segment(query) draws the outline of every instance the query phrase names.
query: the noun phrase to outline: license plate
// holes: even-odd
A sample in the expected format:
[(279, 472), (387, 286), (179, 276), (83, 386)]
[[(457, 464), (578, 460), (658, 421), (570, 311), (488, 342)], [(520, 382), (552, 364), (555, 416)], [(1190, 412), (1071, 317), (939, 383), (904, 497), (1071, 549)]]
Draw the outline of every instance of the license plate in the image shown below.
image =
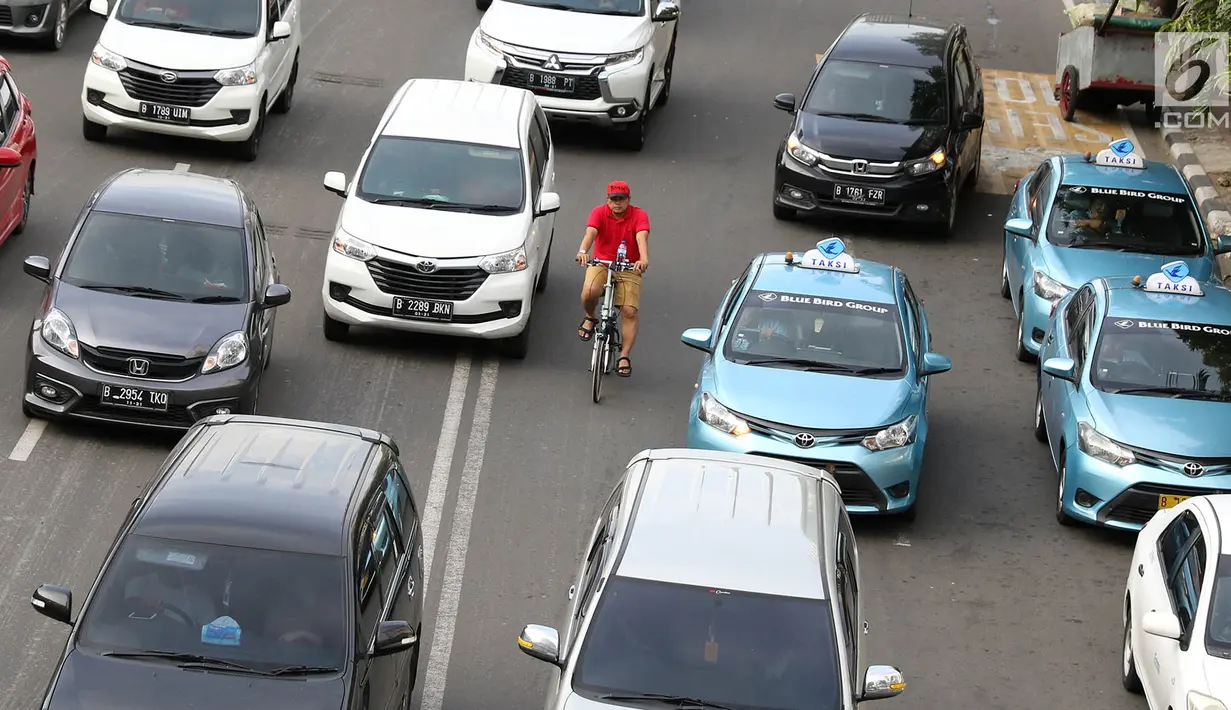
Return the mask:
[(446, 321), (452, 321), (454, 303), (446, 301), (437, 301), (413, 298), (394, 297), (392, 312), (394, 316), (411, 319)]
[(139, 102), (139, 114), (141, 118), (153, 121), (186, 125), (190, 123), (191, 117), (190, 108), (153, 103)]
[(103, 384), (101, 388), (100, 402), (104, 405), (123, 408), (162, 411), (167, 411), (169, 403), (169, 396), (167, 392), (154, 391), (131, 387)]
[(1158, 509), (1161, 510), (1173, 508), (1177, 506), (1189, 498), (1191, 496), (1187, 496), (1160, 494), (1158, 502)]
[(883, 188), (862, 186), (842, 185), (834, 185), (834, 199), (845, 202), (882, 205), (885, 200), (885, 192)]
[(543, 90), (558, 93), (574, 93), (576, 89), (576, 77), (535, 72), (528, 72), (528, 84), (530, 88)]

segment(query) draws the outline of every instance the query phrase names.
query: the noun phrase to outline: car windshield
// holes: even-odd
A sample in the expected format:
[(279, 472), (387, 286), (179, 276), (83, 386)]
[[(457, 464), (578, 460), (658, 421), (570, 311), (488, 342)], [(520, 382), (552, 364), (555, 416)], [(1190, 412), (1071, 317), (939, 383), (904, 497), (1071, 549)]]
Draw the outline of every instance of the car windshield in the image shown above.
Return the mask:
[(125, 540), (104, 575), (80, 622), (79, 645), (94, 652), (117, 654), (155, 652), (201, 656), (264, 671), (297, 666), (343, 669), (347, 662), (346, 564), (344, 558), (188, 542), (132, 535)]
[(1231, 399), (1231, 326), (1122, 318), (1105, 318), (1094, 356), (1093, 383), (1102, 391), (1196, 399)]
[(64, 282), (74, 286), (138, 297), (218, 303), (243, 301), (246, 297), (248, 287), (245, 232), (239, 228), (115, 213), (94, 211), (86, 220), (72, 248), (60, 278)]
[(559, 10), (608, 15), (627, 16), (641, 16), (644, 12), (644, 0), (507, 0), (516, 4), (543, 7)]
[(356, 195), (366, 201), (430, 208), (455, 209), (479, 208), (487, 212), (512, 214), (521, 210), (525, 184), (521, 152), (517, 149), (414, 138), (383, 136), (376, 141), (361, 175)]
[(242, 38), (256, 36), (261, 29), (263, 1), (259, 0), (122, 0), (114, 18), (129, 25), (163, 28), (178, 31)]
[(871, 370), (870, 375), (900, 375), (903, 370), (903, 341), (898, 310), (894, 305), (757, 290), (751, 290), (742, 303), (726, 341), (724, 353), (727, 359), (737, 363), (753, 363), (760, 365), (841, 372)]
[(1206, 642), (1207, 652), (1225, 658), (1231, 658), (1231, 555), (1221, 555), (1218, 561), (1210, 609)]
[(1204, 252), (1204, 242), (1199, 220), (1189, 197), (1183, 194), (1064, 185), (1059, 188), (1048, 224), (1047, 239), (1058, 246), (1171, 256), (1201, 256)]
[(842, 707), (841, 685), (830, 605), (827, 601), (730, 591), (614, 576), (607, 584), (581, 649), (574, 677), (573, 690), (588, 696), (654, 694), (692, 698), (732, 708), (767, 710), (835, 710)]
[(918, 125), (942, 124), (947, 121), (946, 79), (940, 67), (932, 69), (844, 60), (829, 60), (823, 67), (803, 106), (804, 112), (822, 115), (846, 116), (859, 120), (877, 120)]

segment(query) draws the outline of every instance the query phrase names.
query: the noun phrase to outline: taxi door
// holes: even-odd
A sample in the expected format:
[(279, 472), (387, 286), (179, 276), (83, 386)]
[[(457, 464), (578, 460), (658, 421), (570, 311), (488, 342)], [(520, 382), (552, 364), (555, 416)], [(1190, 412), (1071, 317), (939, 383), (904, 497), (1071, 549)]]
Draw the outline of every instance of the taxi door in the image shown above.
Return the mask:
[(1039, 251), (1039, 240), (1043, 234), (1042, 224), (1046, 209), (1046, 201), (1051, 192), (1053, 172), (1051, 162), (1044, 162), (1036, 170), (1015, 196), (1008, 218), (1028, 218), (1032, 221), (1031, 237), (1019, 236), (1005, 230), (1006, 250), (1006, 270), (1016, 313), (1020, 314), (1023, 308), (1025, 291), (1033, 288), (1034, 264)]
[(22, 165), (16, 168), (0, 168), (0, 243), (22, 222), (24, 206), (22, 196), (29, 174), (31, 153), (34, 147), (34, 125), (30, 114), (28, 101), (22, 96), (9, 72), (5, 71), (0, 75), (0, 129), (3, 133), (1, 146), (13, 149), (22, 155)]
[[(1080, 396), (1077, 386), (1073, 383), (1041, 372), (1041, 383), (1045, 422), (1053, 463), (1058, 466), (1062, 452), (1059, 446), (1064, 439), (1068, 424), (1074, 416), (1074, 406), (1083, 406), (1077, 401)], [(1093, 292), (1088, 286), (1078, 290), (1069, 301), (1061, 317), (1065, 332), (1053, 336), (1065, 338), (1062, 342), (1063, 348), (1057, 350), (1056, 355), (1073, 359), (1079, 378), (1090, 350), (1089, 346), (1093, 328)]]

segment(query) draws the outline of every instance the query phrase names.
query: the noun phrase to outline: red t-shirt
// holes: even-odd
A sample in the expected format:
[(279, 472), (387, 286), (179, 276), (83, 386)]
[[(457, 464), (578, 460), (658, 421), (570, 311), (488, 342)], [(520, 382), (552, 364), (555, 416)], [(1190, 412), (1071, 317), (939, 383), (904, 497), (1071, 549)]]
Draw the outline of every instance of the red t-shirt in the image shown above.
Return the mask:
[(608, 205), (604, 203), (593, 208), (586, 225), (599, 231), (593, 246), (593, 257), (598, 260), (611, 261), (615, 260), (620, 241), (626, 241), (627, 258), (631, 263), (640, 260), (639, 248), (635, 236), (640, 231), (650, 231), (650, 223), (647, 213), (639, 207), (630, 204), (622, 218), (618, 219), (613, 215)]

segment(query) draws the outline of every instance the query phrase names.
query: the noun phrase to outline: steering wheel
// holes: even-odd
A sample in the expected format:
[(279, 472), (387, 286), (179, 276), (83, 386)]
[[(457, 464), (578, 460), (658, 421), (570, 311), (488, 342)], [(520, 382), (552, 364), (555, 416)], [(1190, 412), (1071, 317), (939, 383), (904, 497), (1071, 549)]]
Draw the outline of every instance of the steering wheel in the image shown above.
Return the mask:
[[(156, 607), (143, 599), (130, 596), (127, 600), (129, 606), (143, 613), (151, 613), (150, 619), (166, 616), (177, 616), (176, 621), (190, 628), (195, 628), (196, 624), (188, 613), (175, 605), (165, 602), (160, 603)], [(169, 615), (163, 612), (170, 612)]]
[(302, 630), (297, 630), (282, 634), (278, 639), (280, 642), (298, 645), (306, 645), (323, 646), (323, 638), (318, 634), (310, 631)]
[(1151, 368), (1139, 362), (1133, 361), (1115, 363), (1112, 367), (1105, 368), (1110, 379), (1121, 382), (1138, 383), (1134, 386), (1153, 386), (1159, 375)]

